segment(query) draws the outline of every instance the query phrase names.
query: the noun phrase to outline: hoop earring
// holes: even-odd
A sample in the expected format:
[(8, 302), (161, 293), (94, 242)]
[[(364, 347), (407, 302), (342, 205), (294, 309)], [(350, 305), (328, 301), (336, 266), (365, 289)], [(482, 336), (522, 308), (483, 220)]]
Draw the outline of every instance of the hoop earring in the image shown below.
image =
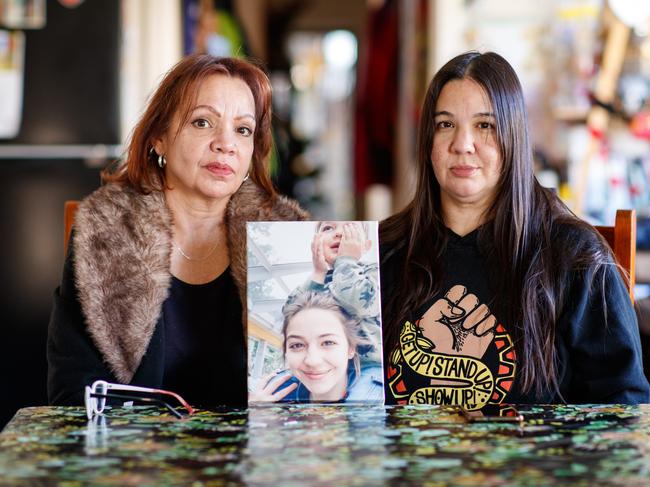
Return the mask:
[(243, 177), (242, 183), (248, 180), (249, 178), (249, 174), (250, 174), (248, 171), (246, 175), (244, 179)]
[(164, 168), (167, 163), (166, 159), (164, 155), (159, 155), (157, 161), (158, 165), (161, 169)]

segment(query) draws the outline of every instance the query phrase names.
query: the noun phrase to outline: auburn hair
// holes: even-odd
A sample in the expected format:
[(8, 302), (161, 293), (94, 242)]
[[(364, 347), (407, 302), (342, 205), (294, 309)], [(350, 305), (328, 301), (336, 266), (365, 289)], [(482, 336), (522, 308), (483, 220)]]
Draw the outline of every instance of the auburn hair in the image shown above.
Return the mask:
[(238, 78), (245, 82), (251, 91), (254, 99), (256, 124), (254, 135), (254, 148), (249, 177), (272, 197), (277, 195), (270, 177), (268, 161), (272, 143), (271, 123), (272, 119), (271, 98), (271, 87), (268, 77), (261, 68), (243, 59), (224, 57), (216, 57), (205, 54), (194, 54), (185, 57), (166, 74), (151, 97), (143, 114), (131, 133), (125, 158), (118, 166), (109, 168), (102, 172), (102, 181), (127, 184), (143, 194), (163, 190), (166, 186), (165, 173), (157, 164), (158, 154), (153, 150), (154, 142), (170, 130), (174, 116), (178, 114), (180, 122), (176, 136), (187, 121), (196, 102), (201, 83), (209, 76), (220, 75)]

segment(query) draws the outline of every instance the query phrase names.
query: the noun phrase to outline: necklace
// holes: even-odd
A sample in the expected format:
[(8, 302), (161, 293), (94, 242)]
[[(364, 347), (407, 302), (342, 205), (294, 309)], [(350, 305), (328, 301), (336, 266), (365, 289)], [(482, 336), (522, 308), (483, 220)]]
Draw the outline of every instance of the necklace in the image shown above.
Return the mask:
[(175, 246), (180, 253), (186, 260), (191, 261), (203, 261), (209, 258), (214, 252), (220, 243), (218, 241), (206, 256), (198, 258), (194, 258), (187, 255), (180, 246), (179, 244), (174, 241)]

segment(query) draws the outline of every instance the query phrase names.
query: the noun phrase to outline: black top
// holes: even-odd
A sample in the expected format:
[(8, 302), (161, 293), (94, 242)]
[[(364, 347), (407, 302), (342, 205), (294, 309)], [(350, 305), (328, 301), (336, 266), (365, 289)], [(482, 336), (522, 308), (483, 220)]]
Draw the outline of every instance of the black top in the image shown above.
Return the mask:
[(193, 286), (173, 277), (169, 296), (163, 305), (164, 341), (164, 365), (163, 388), (179, 393), (192, 405), (207, 407), (226, 404), (235, 405), (244, 405), (246, 401), (246, 371), (244, 339), (241, 323), (241, 306), (239, 296), (230, 272), (226, 270), (218, 277), (209, 283)]
[[(241, 320), (241, 303), (229, 269), (218, 278), (203, 286), (192, 286), (176, 281), (170, 288), (171, 295), (164, 304), (145, 353), (130, 384), (156, 388), (167, 387), (179, 393), (192, 405), (217, 406), (221, 405), (245, 407), (247, 402), (245, 353)], [(99, 379), (118, 383), (87, 330), (74, 279), (74, 254), (71, 246), (65, 262), (61, 285), (55, 290), (53, 308), (48, 331), (47, 355), (48, 361), (48, 399), (51, 405), (84, 405), (84, 387)], [(176, 348), (188, 352), (187, 345), (197, 353), (190, 358), (191, 362), (182, 366), (188, 371), (195, 369), (191, 379), (196, 385), (180, 385), (182, 368), (169, 367), (166, 357), (168, 351), (167, 340), (178, 340), (183, 343)], [(167, 339), (183, 322), (178, 317), (184, 311), (190, 316), (199, 316), (196, 327), (191, 329), (199, 335), (184, 330)], [(181, 352), (176, 353), (171, 348), (172, 361), (181, 361)], [(167, 369), (177, 369), (173, 379), (166, 374)], [(167, 319), (171, 324), (166, 327)]]
[[(562, 402), (560, 398), (551, 396), (537, 397), (532, 394), (522, 394), (518, 387), (517, 376), (519, 363), (509, 330), (514, 325), (502, 321), (494, 302), (497, 279), (508, 279), (507, 272), (490, 273), (485, 253), (480, 248), (479, 229), (463, 237), (448, 231), (448, 243), (442, 258), (441, 293), (432, 296), (411, 312), (409, 320), (401, 324), (399, 344), (387, 344), (389, 362), (386, 368), (386, 403), (445, 404), (463, 405), (469, 409), (491, 414), (504, 413), (502, 403)], [(560, 392), (565, 401), (575, 403), (637, 403), (650, 401), (650, 387), (643, 373), (639, 335), (635, 315), (625, 287), (616, 267), (611, 265), (592, 280), (592, 270), (572, 271), (567, 274), (565, 305), (556, 326), (556, 347), (558, 358)], [(398, 251), (381, 262), (382, 295), (390, 295), (403, 271), (403, 251)], [(386, 256), (392, 250), (383, 245), (382, 251)], [(589, 239), (590, 235), (581, 235), (582, 240)]]
[(399, 347), (392, 353), (388, 371), (386, 397), (388, 403), (413, 404), (461, 404), (469, 410), (481, 410), (486, 413), (495, 414), (498, 405), (505, 402), (514, 380), (516, 369), (515, 351), (506, 325), (500, 320), (492, 306), (494, 300), (487, 263), (478, 245), (478, 229), (462, 238), (449, 230), (447, 247), (443, 259), (443, 276), (440, 293), (431, 297), (412, 313), (409, 322), (402, 324)]

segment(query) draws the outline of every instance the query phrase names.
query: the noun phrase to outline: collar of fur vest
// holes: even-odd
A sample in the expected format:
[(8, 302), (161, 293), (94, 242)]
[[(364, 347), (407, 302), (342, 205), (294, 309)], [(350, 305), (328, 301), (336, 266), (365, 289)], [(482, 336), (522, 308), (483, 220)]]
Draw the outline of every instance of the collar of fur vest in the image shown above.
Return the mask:
[[(172, 218), (161, 191), (143, 195), (125, 186), (109, 184), (100, 188), (81, 203), (75, 217), (74, 257), (75, 279), (82, 310), (90, 336), (118, 381), (126, 384), (131, 381), (147, 348), (161, 312), (163, 302), (167, 297), (171, 280), (170, 263), (172, 244)], [(246, 221), (306, 220), (307, 215), (296, 203), (281, 196), (273, 199), (251, 181), (246, 181), (229, 201), (226, 218), (231, 272), (240, 294), (241, 302), (246, 303)], [(243, 324), (246, 329), (246, 308), (244, 303)]]

